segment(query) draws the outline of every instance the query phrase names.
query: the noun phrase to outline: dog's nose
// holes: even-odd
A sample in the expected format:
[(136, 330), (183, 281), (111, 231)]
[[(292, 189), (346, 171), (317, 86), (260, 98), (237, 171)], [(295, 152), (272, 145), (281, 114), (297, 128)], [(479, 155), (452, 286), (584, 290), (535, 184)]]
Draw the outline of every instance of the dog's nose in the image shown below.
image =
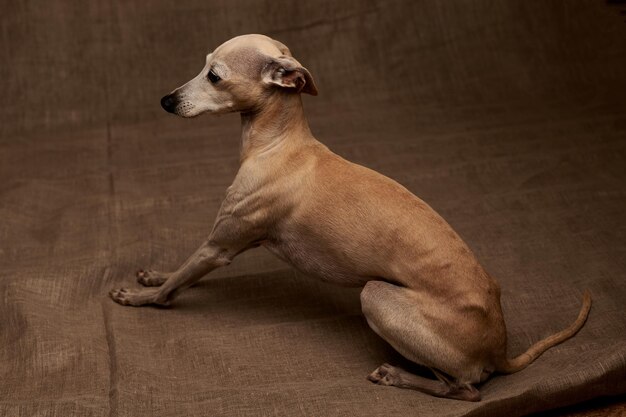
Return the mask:
[(161, 104), (162, 108), (168, 112), (173, 113), (174, 113), (177, 104), (177, 100), (172, 94), (164, 96), (161, 100)]

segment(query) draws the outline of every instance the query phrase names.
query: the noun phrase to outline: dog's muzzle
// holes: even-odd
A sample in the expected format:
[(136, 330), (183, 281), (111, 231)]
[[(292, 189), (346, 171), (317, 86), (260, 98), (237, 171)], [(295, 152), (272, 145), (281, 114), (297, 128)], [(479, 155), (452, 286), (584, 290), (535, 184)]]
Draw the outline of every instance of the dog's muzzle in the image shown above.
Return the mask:
[(178, 102), (177, 98), (172, 94), (171, 94), (164, 96), (161, 100), (161, 105), (163, 109), (170, 113), (174, 113), (177, 106)]

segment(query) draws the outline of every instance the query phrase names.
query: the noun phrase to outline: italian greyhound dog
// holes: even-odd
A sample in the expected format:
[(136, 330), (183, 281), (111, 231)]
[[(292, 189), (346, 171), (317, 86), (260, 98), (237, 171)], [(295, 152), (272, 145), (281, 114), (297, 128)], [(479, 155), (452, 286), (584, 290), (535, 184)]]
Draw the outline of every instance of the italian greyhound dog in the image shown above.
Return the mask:
[(240, 168), (224, 199), (208, 239), (175, 272), (139, 271), (136, 278), (146, 288), (112, 290), (109, 295), (120, 305), (169, 305), (177, 295), (214, 269), (228, 265), (239, 254), (251, 248), (262, 246), (304, 273), (338, 285), (363, 287), (360, 296), (363, 313), (370, 327), (408, 360), (432, 369), (436, 379), (418, 376), (385, 363), (367, 377), (376, 384), (414, 389), (434, 396), (479, 402), (480, 393), (475, 386), (495, 372), (512, 373), (523, 369), (547, 349), (573, 336), (584, 324), (591, 306), (591, 295), (585, 291), (579, 317), (567, 328), (534, 344), (524, 353), (512, 359), (507, 358), (507, 335), (500, 303), (500, 286), (481, 266), (468, 247), (446, 221), (424, 202), (393, 180), (374, 171), (341, 158), (313, 137), (304, 114), (300, 93), (318, 94), (311, 73), (299, 63), (284, 44), (263, 35), (243, 35), (227, 41), (207, 56), (205, 66), (197, 76), (162, 99), (161, 104), (166, 111), (184, 117), (193, 117), (205, 113), (241, 112), (242, 125)]

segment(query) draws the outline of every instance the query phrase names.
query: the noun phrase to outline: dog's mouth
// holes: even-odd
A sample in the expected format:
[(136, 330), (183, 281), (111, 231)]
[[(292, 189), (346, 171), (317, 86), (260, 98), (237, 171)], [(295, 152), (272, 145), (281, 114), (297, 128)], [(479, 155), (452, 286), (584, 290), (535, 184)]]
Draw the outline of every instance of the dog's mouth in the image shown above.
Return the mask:
[(199, 115), (199, 113), (195, 112), (194, 113), (195, 105), (188, 101), (183, 101), (185, 102), (179, 102), (172, 113), (182, 117), (189, 118), (194, 117)]

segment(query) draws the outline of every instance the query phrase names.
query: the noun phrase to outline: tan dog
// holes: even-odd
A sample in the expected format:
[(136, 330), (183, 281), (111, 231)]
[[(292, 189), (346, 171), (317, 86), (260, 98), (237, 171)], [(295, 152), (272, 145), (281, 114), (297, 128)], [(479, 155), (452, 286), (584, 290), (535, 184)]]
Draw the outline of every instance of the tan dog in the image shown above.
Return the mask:
[(591, 306), (591, 297), (586, 291), (578, 318), (570, 327), (535, 344), (525, 353), (513, 359), (506, 357), (507, 336), (500, 304), (500, 287), (479, 264), (468, 247), (444, 220), (425, 203), (396, 182), (374, 171), (342, 159), (313, 137), (303, 112), (300, 93), (318, 94), (310, 73), (292, 56), (286, 45), (262, 35), (246, 35), (229, 40), (207, 56), (205, 66), (198, 76), (162, 99), (161, 104), (167, 111), (188, 118), (203, 113), (241, 112), (242, 124), (241, 166), (232, 185), (228, 189), (211, 233), (205, 243), (175, 272), (140, 271), (137, 276), (141, 284), (158, 288), (111, 290), (112, 299), (123, 305), (169, 304), (176, 295), (215, 268), (228, 265), (237, 254), (261, 245), (303, 272), (340, 285), (364, 287), (361, 293), (362, 310), (371, 328), (408, 359), (432, 369), (438, 380), (420, 377), (384, 363), (367, 378), (379, 384), (415, 389), (432, 395), (474, 401), (480, 400), (480, 393), (472, 384), (482, 382), (493, 372), (511, 373), (521, 370), (547, 349), (571, 337), (583, 326)]

